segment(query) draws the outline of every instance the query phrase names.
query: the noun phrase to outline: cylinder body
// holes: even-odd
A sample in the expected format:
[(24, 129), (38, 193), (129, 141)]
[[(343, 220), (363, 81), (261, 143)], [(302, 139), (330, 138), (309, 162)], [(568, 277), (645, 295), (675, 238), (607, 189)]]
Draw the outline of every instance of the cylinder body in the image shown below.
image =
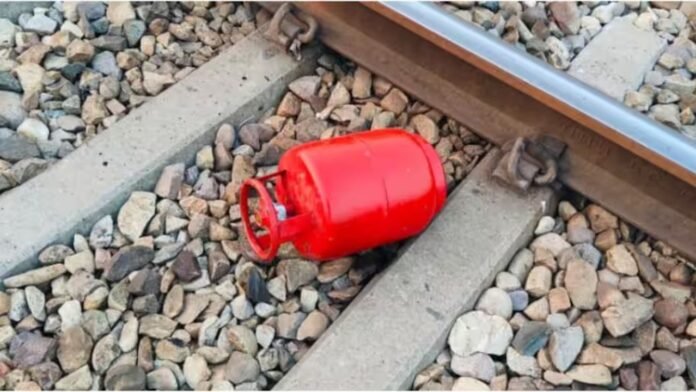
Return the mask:
[(354, 134), (295, 147), (286, 153), (279, 162), (279, 170), (283, 175), (276, 188), (278, 201), (287, 207), (290, 215), (309, 214), (312, 224), (309, 228), (294, 236), (292, 242), (303, 256), (317, 260), (325, 260), (343, 256), (410, 237), (424, 230), (444, 204), (446, 197), (446, 186), (442, 164), (434, 149), (420, 137), (401, 130), (383, 130)]

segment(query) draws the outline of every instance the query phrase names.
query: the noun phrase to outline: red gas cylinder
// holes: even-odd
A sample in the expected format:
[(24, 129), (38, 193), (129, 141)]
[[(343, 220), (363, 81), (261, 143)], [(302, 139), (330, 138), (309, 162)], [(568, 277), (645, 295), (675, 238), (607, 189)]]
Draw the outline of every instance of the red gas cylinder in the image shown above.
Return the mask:
[[(269, 261), (274, 258), (281, 243), (291, 241), (303, 257), (315, 260), (329, 260), (404, 239), (423, 231), (442, 207), (446, 198), (446, 184), (442, 165), (436, 151), (420, 136), (397, 129), (388, 129), (352, 134), (336, 138), (308, 143), (290, 149), (281, 158), (277, 172), (259, 178), (245, 180), (240, 191), (240, 205), (245, 234), (252, 249), (261, 260)], [(257, 235), (250, 219), (248, 202), (251, 188), (258, 192), (259, 202), (255, 214), (255, 222), (265, 233)], [(264, 183), (275, 179), (276, 202), (272, 199)]]

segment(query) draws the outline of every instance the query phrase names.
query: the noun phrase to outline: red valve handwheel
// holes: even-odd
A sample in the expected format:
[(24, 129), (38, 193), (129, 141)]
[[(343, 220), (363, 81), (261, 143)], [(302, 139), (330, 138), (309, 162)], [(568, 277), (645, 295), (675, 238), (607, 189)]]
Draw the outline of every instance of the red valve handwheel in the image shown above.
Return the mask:
[[(267, 262), (271, 261), (277, 252), (280, 245), (280, 234), (279, 223), (274, 205), (270, 195), (263, 182), (257, 179), (248, 179), (242, 185), (240, 191), (240, 208), (245, 234), (252, 249), (260, 259)], [(260, 199), (260, 203), (257, 211), (258, 223), (262, 228), (266, 229), (268, 233), (257, 237), (250, 223), (248, 200), (249, 196), (249, 191), (253, 188), (258, 194)]]

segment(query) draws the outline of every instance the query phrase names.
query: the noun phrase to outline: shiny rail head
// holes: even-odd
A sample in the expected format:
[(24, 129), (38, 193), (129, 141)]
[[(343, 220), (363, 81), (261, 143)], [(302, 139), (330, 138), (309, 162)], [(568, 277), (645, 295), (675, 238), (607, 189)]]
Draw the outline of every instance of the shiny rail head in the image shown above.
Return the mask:
[[(599, 91), (550, 66), (542, 61), (489, 34), (477, 27), (466, 23), (434, 4), (425, 2), (381, 2), (379, 7), (389, 11), (436, 36), (448, 45), (447, 50), (457, 50), (459, 56), (469, 61), (474, 57), (476, 61), (484, 63), (500, 72), (488, 72), (510, 85), (510, 81), (501, 79), (501, 72), (508, 78), (515, 80), (514, 87), (519, 89), (520, 82), (559, 103), (567, 106), (572, 111), (611, 130), (617, 136), (670, 163), (696, 175), (696, 142), (675, 130), (671, 129), (628, 107)], [(522, 90), (527, 94), (531, 92)]]

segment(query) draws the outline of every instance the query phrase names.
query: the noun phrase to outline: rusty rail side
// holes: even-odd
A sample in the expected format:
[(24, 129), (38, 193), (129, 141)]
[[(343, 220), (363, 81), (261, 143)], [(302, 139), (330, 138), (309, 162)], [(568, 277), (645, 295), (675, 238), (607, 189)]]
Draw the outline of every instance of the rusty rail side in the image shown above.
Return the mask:
[[(297, 7), (316, 18), (320, 25), (319, 38), (329, 47), (391, 81), (406, 91), (499, 145), (517, 136), (531, 136), (541, 133), (553, 135), (569, 146), (560, 161), (560, 178), (563, 183), (607, 207), (629, 222), (644, 229), (655, 238), (666, 240), (687, 256), (696, 260), (696, 242), (692, 239), (696, 230), (696, 191), (688, 171), (675, 171), (679, 177), (642, 158), (643, 149), (635, 142), (631, 151), (602, 136), (587, 122), (583, 123), (575, 116), (565, 113), (551, 102), (523, 91), (524, 81), (506, 80), (499, 70), (495, 76), (438, 45), (426, 32), (418, 32), (402, 25), (400, 20), (383, 5), (373, 3), (369, 4), (322, 2), (295, 3)], [(623, 145), (632, 147), (629, 139)]]

